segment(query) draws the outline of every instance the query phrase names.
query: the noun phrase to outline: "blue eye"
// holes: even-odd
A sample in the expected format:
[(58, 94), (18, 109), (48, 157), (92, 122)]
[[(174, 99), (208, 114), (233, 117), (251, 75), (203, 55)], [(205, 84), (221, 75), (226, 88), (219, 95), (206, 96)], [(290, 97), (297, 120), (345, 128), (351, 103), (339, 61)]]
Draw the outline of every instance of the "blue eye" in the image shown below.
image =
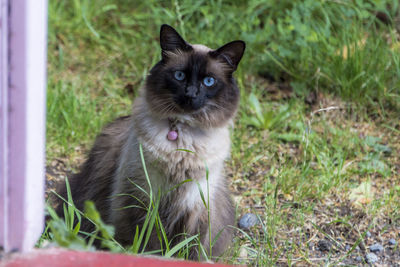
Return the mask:
[(181, 81), (185, 79), (185, 73), (181, 71), (175, 71), (174, 76), (176, 80)]
[(215, 79), (212, 77), (205, 77), (203, 81), (204, 84), (208, 87), (209, 87), (215, 84)]

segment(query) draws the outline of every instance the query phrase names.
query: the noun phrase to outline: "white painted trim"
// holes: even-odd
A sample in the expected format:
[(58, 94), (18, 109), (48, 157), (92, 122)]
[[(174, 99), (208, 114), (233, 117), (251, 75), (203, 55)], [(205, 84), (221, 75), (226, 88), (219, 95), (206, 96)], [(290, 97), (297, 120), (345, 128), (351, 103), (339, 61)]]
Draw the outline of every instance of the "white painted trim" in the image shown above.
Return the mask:
[(7, 92), (7, 117), (8, 121), (6, 128), (8, 152), (5, 156), (7, 162), (6, 171), (0, 179), (7, 183), (5, 203), (8, 210), (3, 211), (3, 229), (8, 229), (3, 236), (2, 244), (7, 252), (14, 249), (25, 251), (32, 249), (43, 230), (44, 211), (45, 147), (46, 67), (47, 0), (13, 0), (9, 2), (8, 45), (8, 62), (9, 81), (7, 90), (2, 89), (2, 92)]
[(0, 0), (0, 245), (5, 244), (7, 229), (6, 217), (5, 214), (8, 214), (7, 203), (7, 180), (6, 178), (8, 162), (7, 163), (8, 147), (7, 139), (8, 125), (8, 0)]

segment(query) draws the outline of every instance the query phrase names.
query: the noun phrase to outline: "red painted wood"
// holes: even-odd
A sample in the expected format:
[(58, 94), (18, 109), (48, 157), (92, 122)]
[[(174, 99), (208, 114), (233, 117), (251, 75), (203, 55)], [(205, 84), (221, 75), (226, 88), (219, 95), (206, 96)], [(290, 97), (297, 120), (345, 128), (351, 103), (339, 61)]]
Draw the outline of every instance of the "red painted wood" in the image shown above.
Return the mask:
[(83, 267), (88, 267), (92, 266), (101, 267), (161, 267), (200, 267), (205, 266), (222, 267), (229, 267), (228, 265), (212, 264), (172, 260), (166, 260), (159, 257), (141, 257), (119, 254), (115, 254), (104, 252), (93, 252), (73, 251), (57, 249), (51, 249), (49, 250), (36, 250), (31, 253), (22, 255), (13, 255), (11, 258), (0, 263), (0, 267)]

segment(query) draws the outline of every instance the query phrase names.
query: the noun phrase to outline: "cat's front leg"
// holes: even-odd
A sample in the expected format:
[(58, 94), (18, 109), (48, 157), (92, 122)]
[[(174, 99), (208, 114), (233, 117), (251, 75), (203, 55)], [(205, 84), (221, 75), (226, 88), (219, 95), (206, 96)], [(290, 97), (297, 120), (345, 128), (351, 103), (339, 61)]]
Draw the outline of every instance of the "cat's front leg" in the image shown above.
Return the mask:
[(186, 217), (187, 218), (185, 223), (186, 232), (190, 235), (194, 235), (198, 234), (200, 239), (201, 247), (195, 246), (191, 251), (190, 258), (195, 260), (199, 259), (205, 261), (204, 252), (209, 260), (214, 257), (219, 256), (226, 252), (233, 237), (233, 228), (235, 217), (233, 204), (228, 193), (226, 192), (221, 192), (215, 201), (210, 202), (209, 208), (203, 207), (191, 210)]

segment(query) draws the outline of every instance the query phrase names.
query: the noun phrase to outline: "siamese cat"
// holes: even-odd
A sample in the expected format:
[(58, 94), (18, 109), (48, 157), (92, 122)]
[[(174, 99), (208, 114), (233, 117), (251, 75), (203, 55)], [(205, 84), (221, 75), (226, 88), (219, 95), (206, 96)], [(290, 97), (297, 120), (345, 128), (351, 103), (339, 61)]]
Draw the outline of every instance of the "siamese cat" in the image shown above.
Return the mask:
[[(141, 230), (146, 214), (145, 206), (149, 204), (149, 191), (154, 196), (161, 196), (158, 211), (168, 239), (176, 243), (180, 241), (183, 233), (190, 235), (198, 234), (205, 251), (209, 251), (210, 237), (213, 242), (212, 255), (217, 256), (224, 252), (232, 240), (232, 230), (230, 226), (234, 224), (235, 214), (226, 179), (224, 175), (224, 162), (230, 155), (230, 138), (229, 127), (238, 108), (239, 91), (233, 76), (244, 53), (245, 45), (244, 41), (234, 41), (214, 50), (202, 45), (189, 44), (170, 26), (162, 24), (160, 32), (161, 59), (151, 70), (139, 95), (134, 101), (131, 115), (119, 118), (105, 127), (96, 140), (80, 172), (71, 178), (70, 184), (73, 201), (78, 209), (83, 210), (85, 200), (93, 201), (105, 222), (115, 227), (115, 239), (123, 245), (132, 245), (137, 225)], [(146, 247), (148, 251), (160, 249), (160, 242), (155, 230)], [(90, 232), (95, 229), (91, 222), (83, 220), (80, 231)], [(211, 229), (209, 229), (208, 211), (203, 202), (200, 191), (208, 203)], [(194, 259), (200, 254), (193, 248), (189, 256)], [(58, 214), (62, 216), (64, 205), (58, 205)], [(140, 152), (141, 145), (147, 173), (144, 168)], [(66, 196), (65, 186), (59, 191), (62, 196)], [(149, 185), (146, 174), (150, 181)]]

